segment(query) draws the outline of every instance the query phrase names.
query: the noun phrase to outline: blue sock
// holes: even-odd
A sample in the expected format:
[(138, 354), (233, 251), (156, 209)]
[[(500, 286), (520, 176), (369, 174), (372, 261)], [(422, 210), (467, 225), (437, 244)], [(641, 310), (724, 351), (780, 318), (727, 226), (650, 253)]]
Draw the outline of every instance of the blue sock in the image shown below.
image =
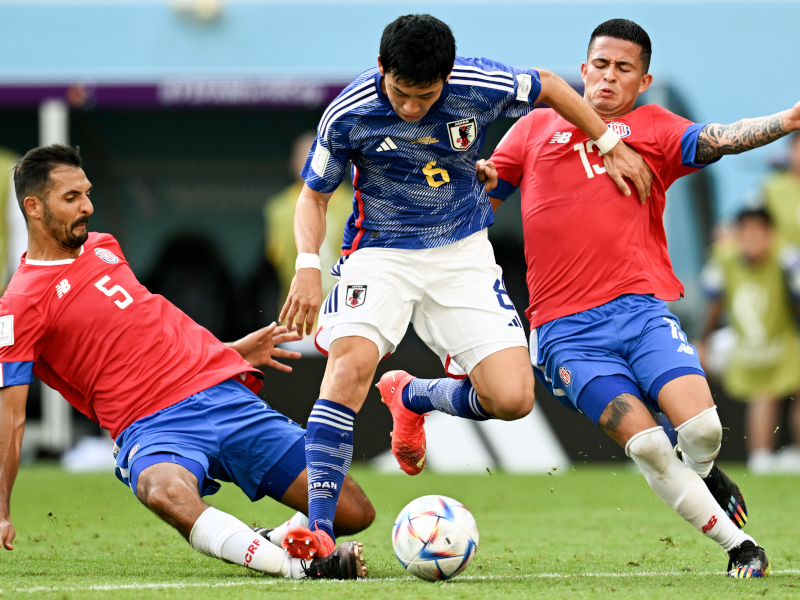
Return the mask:
[(424, 414), (434, 410), (476, 421), (481, 421), (492, 419), (492, 415), (488, 414), (480, 404), (477, 394), (468, 378), (463, 379), (443, 378), (441, 379), (413, 379), (403, 390), (403, 403), (406, 408), (418, 414)]
[(308, 419), (305, 450), (308, 475), (309, 511), (309, 527), (313, 530), (323, 530), (335, 540), (333, 532), (333, 522), (342, 485), (351, 464), (353, 449), (353, 423), (356, 413), (343, 405), (323, 399), (318, 399)]

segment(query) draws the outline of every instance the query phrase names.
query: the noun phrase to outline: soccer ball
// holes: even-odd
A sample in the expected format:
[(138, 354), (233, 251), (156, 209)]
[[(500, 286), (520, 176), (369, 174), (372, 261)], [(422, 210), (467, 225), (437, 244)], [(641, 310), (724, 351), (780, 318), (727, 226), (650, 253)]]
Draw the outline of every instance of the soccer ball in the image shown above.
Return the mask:
[(464, 570), (476, 553), (479, 537), (478, 530), (473, 516), (460, 502), (448, 497), (437, 495), (429, 495), (418, 498), (407, 505), (399, 514), (394, 525), (392, 535), (393, 548), (397, 557), (406, 570), (417, 577), (431, 581), (451, 579)]

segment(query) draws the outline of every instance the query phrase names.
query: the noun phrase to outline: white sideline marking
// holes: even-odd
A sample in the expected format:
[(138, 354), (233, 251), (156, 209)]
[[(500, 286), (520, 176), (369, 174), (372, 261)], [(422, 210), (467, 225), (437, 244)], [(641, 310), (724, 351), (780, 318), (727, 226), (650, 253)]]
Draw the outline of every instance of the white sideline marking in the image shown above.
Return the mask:
[[(278, 578), (265, 578), (243, 581), (237, 581), (210, 583), (199, 582), (183, 583), (168, 582), (106, 585), (37, 587), (9, 589), (9, 590), (0, 589), (0, 594), (12, 591), (18, 593), (59, 592), (110, 591), (133, 589), (163, 589), (208, 588), (276, 585), (286, 580)], [(646, 571), (632, 572), (586, 573), (569, 574), (551, 573), (488, 576), (476, 575), (464, 575), (456, 578), (460, 581), (494, 581), (528, 579), (555, 579), (579, 577), (598, 578), (668, 577), (683, 576), (717, 576), (724, 575), (726, 571)], [(366, 579), (355, 580), (359, 583), (376, 583), (414, 580), (414, 576)], [(785, 569), (783, 570), (772, 570), (771, 575), (800, 575), (800, 569)], [(338, 584), (344, 584), (344, 581), (333, 581)]]

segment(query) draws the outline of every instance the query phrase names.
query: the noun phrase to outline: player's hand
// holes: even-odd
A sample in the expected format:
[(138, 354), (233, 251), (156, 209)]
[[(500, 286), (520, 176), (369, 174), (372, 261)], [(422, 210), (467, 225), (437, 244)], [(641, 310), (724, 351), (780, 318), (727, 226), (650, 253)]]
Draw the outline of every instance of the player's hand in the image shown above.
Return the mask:
[(788, 114), (786, 120), (786, 128), (795, 131), (800, 130), (800, 101), (791, 109), (789, 109)]
[(288, 296), (279, 316), (279, 322), (285, 322), (289, 330), (296, 330), (301, 338), (304, 333), (310, 335), (313, 331), (314, 323), (322, 302), (322, 295), (321, 274), (320, 270), (313, 268), (300, 268), (293, 279)]
[(607, 172), (623, 194), (627, 196), (631, 196), (631, 191), (624, 178), (631, 180), (635, 186), (642, 204), (644, 204), (650, 195), (653, 177), (652, 172), (639, 154), (620, 140), (611, 151), (604, 155), (604, 165)]
[(290, 330), (285, 326), (277, 326), (275, 322), (252, 333), (229, 345), (234, 349), (248, 362), (254, 367), (267, 366), (285, 372), (291, 372), (292, 368), (275, 360), (273, 357), (297, 359), (301, 357), (300, 353), (275, 347), (282, 343), (299, 340), (302, 338), (295, 332)]
[(487, 193), (493, 190), (498, 185), (498, 174), (493, 162), (482, 159), (481, 158), (476, 164), (477, 177), (480, 182), (485, 182), (485, 190)]
[(0, 518), (0, 541), (7, 550), (13, 550), (13, 545), (12, 543), (16, 535), (15, 528), (9, 518)]

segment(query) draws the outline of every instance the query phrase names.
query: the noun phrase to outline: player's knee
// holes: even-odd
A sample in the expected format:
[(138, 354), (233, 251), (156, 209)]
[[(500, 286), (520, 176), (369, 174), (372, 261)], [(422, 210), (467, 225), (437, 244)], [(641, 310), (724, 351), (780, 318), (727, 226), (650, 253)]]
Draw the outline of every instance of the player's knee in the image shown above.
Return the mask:
[(509, 387), (493, 402), (492, 411), (493, 416), (499, 419), (508, 421), (520, 419), (528, 415), (531, 411), (533, 407), (535, 398), (532, 385), (529, 390), (527, 387)]
[(148, 476), (145, 470), (137, 483), (137, 497), (149, 508), (159, 514), (169, 513), (174, 506), (184, 503), (187, 498), (193, 494), (193, 490), (187, 486), (184, 481), (160, 476), (156, 474)]
[(678, 433), (678, 442), (681, 450), (693, 458), (696, 453), (705, 459), (709, 455), (716, 456), (720, 449), (722, 438), (722, 427), (715, 405), (681, 424), (676, 429)]
[(360, 488), (349, 477), (341, 495), (334, 522), (335, 534), (340, 535), (352, 535), (362, 531), (371, 525), (375, 518), (376, 514), (375, 508)]
[(669, 467), (671, 461), (677, 460), (668, 437), (661, 426), (639, 432), (628, 441), (625, 448), (626, 454), (638, 464), (646, 466), (648, 470), (657, 474), (666, 472)]

